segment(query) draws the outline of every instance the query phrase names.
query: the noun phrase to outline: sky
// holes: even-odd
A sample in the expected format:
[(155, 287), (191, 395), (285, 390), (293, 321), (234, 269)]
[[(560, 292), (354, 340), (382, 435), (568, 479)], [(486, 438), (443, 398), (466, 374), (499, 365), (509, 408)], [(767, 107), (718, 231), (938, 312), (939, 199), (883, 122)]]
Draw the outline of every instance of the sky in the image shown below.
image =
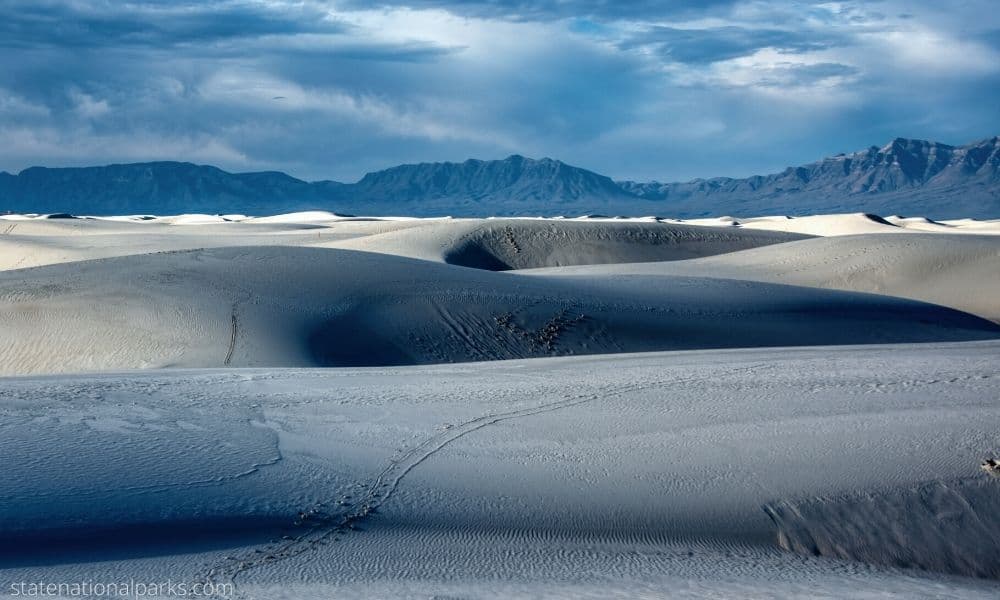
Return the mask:
[(2, 0), (0, 12), (0, 169), (15, 173), (31, 165), (76, 166), (156, 160), (183, 160), (237, 171), (280, 170), (301, 178), (355, 181), (365, 173), (402, 163), (502, 158), (511, 154), (555, 158), (620, 179), (671, 181), (765, 173), (905, 137), (960, 144), (1000, 134), (1000, 13), (994, 0), (773, 1), (715, 0), (558, 0), (538, 3), (516, 0), (240, 1)]

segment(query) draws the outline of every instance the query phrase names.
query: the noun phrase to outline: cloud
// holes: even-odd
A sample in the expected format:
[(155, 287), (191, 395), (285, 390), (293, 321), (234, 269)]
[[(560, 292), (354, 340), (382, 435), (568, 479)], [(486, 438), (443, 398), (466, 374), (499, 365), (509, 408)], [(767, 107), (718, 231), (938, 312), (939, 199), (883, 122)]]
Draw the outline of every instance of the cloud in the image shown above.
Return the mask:
[(862, 34), (859, 38), (858, 48), (871, 48), (875, 53), (875, 61), (884, 60), (910, 72), (914, 77), (926, 78), (985, 75), (1000, 72), (1000, 51), (987, 40), (966, 39), (962, 36), (947, 32), (937, 31), (928, 27), (917, 27), (903, 31), (893, 31)]
[(541, 21), (584, 18), (584, 17), (615, 20), (641, 20), (702, 14), (706, 12), (724, 8), (737, 4), (736, 0), (637, 0), (624, 2), (613, 0), (550, 0), (546, 1), (512, 0), (390, 0), (375, 3), (358, 0), (341, 3), (345, 7), (362, 8), (374, 5), (387, 8), (443, 9), (459, 15), (477, 18), (499, 18), (528, 21)]
[(202, 135), (165, 135), (161, 132), (151, 132), (138, 129), (131, 130), (127, 133), (97, 133), (87, 128), (67, 130), (61, 128), (2, 126), (0, 133), (5, 142), (0, 150), (0, 161), (14, 157), (29, 157), (51, 165), (94, 165), (93, 156), (98, 155), (104, 157), (102, 164), (131, 161), (138, 157), (144, 160), (175, 160), (182, 155), (186, 161), (209, 163), (244, 163), (248, 158), (221, 140)]
[(105, 47), (142, 46), (159, 47), (238, 40), (263, 36), (309, 33), (337, 33), (345, 31), (344, 25), (329, 18), (325, 12), (316, 8), (297, 4), (273, 4), (225, 1), (208, 3), (179, 1), (173, 2), (106, 3), (93, 1), (64, 2), (53, 0), (11, 0), (0, 7), (0, 47)]
[(654, 26), (630, 37), (620, 44), (621, 48), (627, 50), (644, 47), (651, 48), (665, 60), (684, 63), (705, 64), (746, 56), (764, 48), (772, 48), (788, 53), (809, 52), (846, 44), (846, 40), (837, 34), (808, 31), (788, 31), (776, 29), (754, 29), (732, 26), (696, 29), (684, 29), (662, 26)]
[(300, 177), (354, 180), (366, 172), (402, 162), (500, 157), (513, 153), (558, 158), (619, 177), (677, 179), (720, 174), (747, 175), (879, 143), (899, 135), (959, 142), (1000, 133), (1000, 115), (993, 100), (1000, 89), (1000, 19), (989, 0), (969, 0), (956, 7), (926, 0), (837, 1), (729, 0), (672, 2), (424, 0), (373, 3), (317, 0), (225, 0), (214, 3), (156, 0), (113, 3), (102, 0), (13, 0), (0, 4), (0, 49), (5, 55), (0, 77), (0, 170), (18, 170), (32, 164), (98, 164), (113, 161), (172, 159), (211, 162), (232, 170), (281, 169)]
[(40, 120), (50, 116), (51, 112), (46, 106), (33, 103), (7, 90), (0, 88), (0, 119), (7, 121), (17, 120), (22, 121)]

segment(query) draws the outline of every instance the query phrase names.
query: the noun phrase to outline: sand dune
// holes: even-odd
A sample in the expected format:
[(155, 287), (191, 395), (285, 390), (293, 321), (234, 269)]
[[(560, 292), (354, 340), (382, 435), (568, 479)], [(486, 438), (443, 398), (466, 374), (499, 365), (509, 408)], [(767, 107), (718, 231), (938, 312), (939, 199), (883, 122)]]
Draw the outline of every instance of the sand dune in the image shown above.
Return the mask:
[(703, 226), (727, 226), (745, 229), (790, 232), (813, 236), (834, 236), (885, 233), (931, 232), (953, 234), (1000, 234), (1000, 224), (995, 221), (979, 221), (971, 219), (938, 222), (921, 217), (908, 217), (892, 216), (884, 218), (879, 216), (865, 213), (794, 216), (773, 216), (740, 218), (722, 217), (711, 219), (693, 219), (675, 222)]
[(997, 480), (978, 468), (983, 459), (1000, 457), (997, 361), (1000, 356), (1000, 244), (995, 223), (852, 215), (670, 222), (659, 219), (364, 219), (319, 212), (266, 217), (195, 215), (95, 219), (10, 217), (0, 220), (0, 376), (0, 402), (0, 567), (8, 581), (170, 580), (236, 586), (236, 597), (305, 599), (391, 597), (786, 597), (995, 598), (1000, 590)]
[(317, 246), (364, 250), (495, 270), (548, 266), (678, 259), (711, 255), (803, 238), (793, 234), (700, 228), (649, 221), (615, 220), (580, 221), (528, 219), (380, 219), (348, 218), (320, 212), (227, 221), (221, 217), (206, 215), (183, 215), (176, 217), (73, 219), (17, 219), (0, 228), (0, 270), (155, 252), (233, 246)]
[(835, 214), (793, 217), (781, 215), (756, 217), (736, 217), (728, 216), (692, 219), (671, 219), (670, 222), (689, 225), (715, 227), (729, 227), (740, 229), (787, 232), (813, 236), (853, 235), (867, 233), (898, 233), (905, 232), (904, 228), (879, 216), (863, 213)]
[(251, 219), (229, 222), (205, 215), (187, 215), (182, 219), (171, 217), (141, 219), (137, 217), (53, 220), (37, 219), (22, 219), (0, 224), (0, 270), (5, 270), (86, 260), (159, 252), (233, 246), (314, 246), (361, 236), (373, 235), (426, 224), (416, 220), (398, 220), (324, 219), (323, 214), (289, 215), (287, 219)]
[(64, 377), (0, 379), (4, 476), (0, 481), (0, 564), (8, 581), (119, 581), (123, 572), (143, 581), (230, 583), (247, 598), (409, 597), (669, 597), (996, 598), (997, 583), (958, 575), (995, 575), (1000, 543), (991, 532), (996, 484), (977, 468), (984, 455), (997, 451), (1000, 344), (986, 343), (902, 346), (736, 350), (571, 358), (387, 369), (180, 371)]
[(539, 219), (487, 219), (439, 223), (334, 243), (336, 247), (405, 256), (489, 270), (504, 270), (551, 266), (675, 260), (712, 255), (799, 239), (803, 236), (771, 232), (749, 232), (720, 228), (704, 228), (639, 220), (594, 220), (578, 221)]
[(1000, 219), (985, 220), (967, 219), (941, 220), (939, 223), (971, 232), (975, 230), (979, 230), (983, 233), (997, 233), (1000, 229)]
[(990, 236), (959, 236), (913, 233), (905, 236), (868, 235), (816, 238), (688, 261), (619, 265), (613, 267), (590, 266), (522, 272), (528, 274), (576, 276), (583, 278), (602, 278), (612, 276), (707, 276), (874, 293), (908, 298), (947, 306), (1000, 322), (1000, 239)]
[(929, 482), (885, 491), (856, 491), (831, 497), (805, 498), (795, 501), (783, 500), (764, 506), (778, 529), (778, 542), (782, 548), (800, 553), (907, 568), (916, 568), (1000, 580), (1000, 525), (994, 517), (1000, 510), (1000, 499), (995, 482), (981, 477)]
[(1000, 233), (1000, 222), (967, 220), (935, 222), (920, 218), (878, 217), (871, 215), (824, 215), (792, 218), (782, 217), (696, 219), (685, 221), (644, 218), (629, 219), (594, 217), (577, 219), (431, 219), (347, 217), (320, 211), (262, 217), (203, 215), (98, 217), (50, 219), (45, 216), (0, 215), (0, 270), (152, 252), (231, 246), (264, 245), (337, 247), (384, 253), (495, 270), (586, 264), (601, 264), (688, 259), (726, 253), (815, 236), (856, 235), (866, 233), (956, 233), (985, 235)]
[(372, 253), (320, 248), (241, 247), (150, 254), (0, 272), (0, 371), (5, 374), (164, 367), (389, 365), (518, 358), (547, 355), (699, 348), (964, 340), (1000, 337), (1000, 327), (970, 315), (935, 306), (887, 297), (701, 277), (634, 277), (627, 280), (524, 277)]
[(896, 225), (876, 215), (858, 213), (850, 214), (817, 215), (802, 217), (791, 217), (783, 216), (740, 219), (739, 226), (744, 229), (754, 229), (792, 232), (809, 235), (826, 236), (852, 235), (870, 233), (902, 233), (908, 231), (904, 228)]

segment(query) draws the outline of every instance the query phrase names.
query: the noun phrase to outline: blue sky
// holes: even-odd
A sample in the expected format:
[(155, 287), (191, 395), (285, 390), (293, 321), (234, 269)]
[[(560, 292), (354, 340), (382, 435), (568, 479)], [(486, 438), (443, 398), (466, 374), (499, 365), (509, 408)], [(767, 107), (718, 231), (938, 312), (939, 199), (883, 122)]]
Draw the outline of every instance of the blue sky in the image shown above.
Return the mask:
[(185, 1), (7, 0), (0, 4), (0, 170), (16, 172), (30, 165), (65, 166), (153, 160), (186, 160), (238, 171), (276, 169), (307, 179), (357, 180), (366, 172), (405, 162), (498, 158), (517, 153), (535, 157), (550, 156), (618, 178), (680, 180), (703, 176), (763, 173), (904, 136), (959, 143), (1000, 134), (1000, 16), (995, 0), (823, 2), (565, 0), (545, 2), (491, 0), (303, 1)]

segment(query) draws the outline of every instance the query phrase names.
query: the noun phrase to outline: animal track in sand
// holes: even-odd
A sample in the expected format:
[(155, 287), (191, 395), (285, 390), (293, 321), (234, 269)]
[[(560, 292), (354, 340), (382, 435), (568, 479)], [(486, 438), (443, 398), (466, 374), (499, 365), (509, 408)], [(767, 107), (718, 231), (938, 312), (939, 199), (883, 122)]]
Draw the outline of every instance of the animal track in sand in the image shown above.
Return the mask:
[(550, 353), (554, 351), (560, 336), (573, 326), (587, 320), (586, 314), (581, 313), (574, 317), (567, 318), (568, 309), (564, 308), (557, 313), (540, 329), (533, 331), (526, 330), (515, 322), (513, 313), (507, 312), (494, 317), (495, 322), (503, 329), (529, 342), (532, 346), (540, 348)]
[(227, 353), (224, 362), (226, 366), (230, 365), (234, 350), (237, 336), (237, 317), (236, 306), (234, 303), (231, 313), (231, 334)]
[[(303, 533), (293, 536), (284, 536), (270, 545), (241, 554), (227, 556), (221, 564), (210, 566), (194, 580), (198, 583), (212, 584), (218, 587), (228, 585), (238, 594), (236, 583), (238, 576), (257, 567), (301, 555), (332, 541), (339, 541), (339, 537), (357, 529), (360, 522), (374, 513), (393, 496), (402, 480), (415, 468), (451, 443), (482, 428), (502, 422), (577, 406), (594, 400), (610, 398), (631, 392), (677, 383), (693, 381), (697, 378), (689, 378), (619, 386), (605, 391), (577, 395), (531, 407), (506, 412), (486, 414), (459, 424), (445, 426), (437, 433), (389, 461), (385, 468), (369, 483), (354, 486), (365, 490), (356, 501), (349, 495), (322, 502), (301, 511), (294, 525), (306, 529)], [(343, 507), (342, 511), (330, 512), (328, 507)]]

